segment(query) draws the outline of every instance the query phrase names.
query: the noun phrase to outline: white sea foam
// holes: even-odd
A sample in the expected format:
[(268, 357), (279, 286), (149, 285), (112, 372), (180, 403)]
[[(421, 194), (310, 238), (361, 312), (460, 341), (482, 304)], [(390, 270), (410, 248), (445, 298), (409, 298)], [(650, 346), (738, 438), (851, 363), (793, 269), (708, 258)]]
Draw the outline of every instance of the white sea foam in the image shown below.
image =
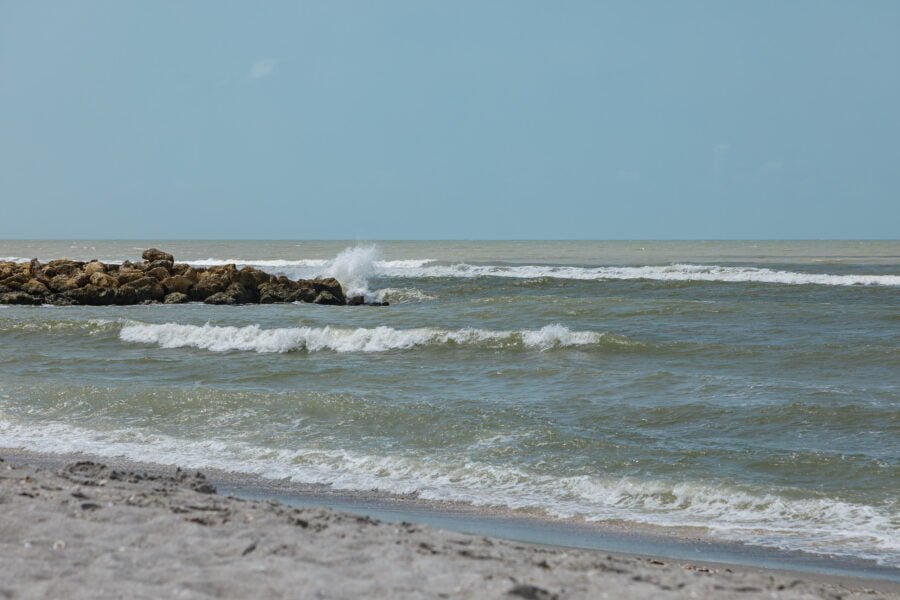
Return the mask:
[(498, 331), (479, 329), (467, 329), (448, 330), (429, 328), (399, 329), (383, 326), (368, 328), (347, 329), (328, 327), (301, 327), (264, 329), (257, 325), (241, 327), (206, 325), (201, 326), (172, 323), (158, 324), (127, 322), (119, 333), (120, 339), (127, 342), (155, 344), (163, 348), (193, 347), (215, 352), (236, 351), (252, 351), (260, 353), (280, 353), (301, 350), (314, 352), (326, 350), (336, 352), (382, 352), (394, 350), (405, 350), (420, 346), (453, 344), (462, 345), (492, 344), (501, 346), (516, 345), (531, 349), (546, 350), (557, 347), (581, 346), (600, 343), (606, 337), (613, 343), (628, 343), (621, 338), (602, 333), (583, 331), (572, 331), (561, 325), (548, 325), (538, 330)]
[(708, 482), (647, 480), (596, 476), (563, 477), (533, 474), (516, 467), (490, 465), (471, 458), (463, 462), (429, 454), (418, 455), (362, 454), (346, 450), (311, 448), (273, 449), (226, 438), (198, 440), (184, 439), (139, 429), (91, 430), (66, 424), (45, 421), (27, 425), (0, 418), (0, 446), (21, 447), (48, 452), (84, 452), (108, 457), (123, 456), (133, 459), (192, 468), (216, 468), (299, 482), (325, 484), (340, 490), (380, 491), (401, 494), (415, 493), (425, 500), (461, 501), (476, 505), (536, 509), (558, 517), (579, 517), (594, 521), (619, 520), (662, 526), (699, 527), (718, 537), (784, 549), (809, 551), (870, 559), (887, 566), (900, 566), (900, 535), (896, 526), (897, 510), (825, 498), (792, 499), (781, 495)]
[(222, 264), (228, 262), (264, 267), (280, 268), (295, 276), (332, 276), (355, 289), (368, 291), (368, 279), (373, 277), (400, 278), (466, 278), (489, 277), (527, 279), (612, 280), (703, 281), (707, 282), (783, 284), (788, 285), (830, 285), (843, 286), (866, 285), (900, 286), (900, 275), (806, 273), (757, 267), (687, 264), (632, 266), (605, 266), (593, 267), (542, 265), (494, 265), (459, 263), (453, 264), (438, 264), (432, 259), (380, 260), (380, 254), (376, 247), (355, 247), (344, 250), (333, 260), (315, 259), (293, 260), (213, 259), (188, 261), (196, 265)]
[(900, 286), (900, 275), (876, 275), (807, 273), (773, 270), (765, 268), (710, 265), (681, 264), (658, 266), (616, 267), (588, 267), (537, 265), (504, 266), (500, 265), (476, 265), (461, 263), (452, 265), (426, 265), (411, 267), (385, 267), (377, 274), (390, 277), (429, 278), (460, 278), (493, 277), (528, 279), (546, 278), (580, 280), (627, 280), (690, 281), (745, 283), (749, 282), (802, 285), (807, 284), (830, 285), (871, 285)]

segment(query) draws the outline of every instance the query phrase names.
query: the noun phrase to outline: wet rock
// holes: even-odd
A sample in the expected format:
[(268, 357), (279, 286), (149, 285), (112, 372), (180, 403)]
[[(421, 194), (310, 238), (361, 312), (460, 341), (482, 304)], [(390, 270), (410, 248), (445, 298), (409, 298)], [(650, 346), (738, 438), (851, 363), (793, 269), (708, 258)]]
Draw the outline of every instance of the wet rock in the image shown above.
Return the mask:
[(365, 304), (365, 297), (361, 295), (351, 296), (347, 301), (347, 304), (351, 306), (357, 306)]
[(67, 291), (62, 294), (77, 304), (101, 306), (99, 305), (108, 305), (113, 303), (116, 297), (116, 290), (108, 288), (100, 288), (91, 284)]
[(234, 298), (230, 295), (224, 292), (218, 292), (207, 297), (204, 301), (204, 303), (214, 305), (232, 305), (237, 304)]
[(283, 283), (272, 282), (263, 284), (258, 287), (259, 301), (261, 304), (280, 303), (290, 302), (289, 297), (296, 291)]
[(177, 292), (173, 292), (166, 295), (163, 302), (165, 304), (175, 304), (186, 303), (190, 301), (188, 294)]
[(346, 304), (336, 297), (329, 291), (322, 291), (315, 297), (314, 303), (318, 304), (327, 305), (341, 305)]
[(174, 257), (170, 254), (162, 251), (155, 248), (151, 248), (146, 250), (142, 253), (142, 258), (149, 262), (160, 260), (166, 260), (164, 261), (174, 262)]
[(251, 287), (245, 287), (239, 283), (236, 282), (231, 284), (226, 288), (225, 293), (233, 298), (237, 304), (258, 303), (259, 298), (259, 294), (255, 286)]
[(0, 304), (23, 305), (39, 305), (43, 303), (42, 299), (20, 291), (14, 291), (0, 294)]

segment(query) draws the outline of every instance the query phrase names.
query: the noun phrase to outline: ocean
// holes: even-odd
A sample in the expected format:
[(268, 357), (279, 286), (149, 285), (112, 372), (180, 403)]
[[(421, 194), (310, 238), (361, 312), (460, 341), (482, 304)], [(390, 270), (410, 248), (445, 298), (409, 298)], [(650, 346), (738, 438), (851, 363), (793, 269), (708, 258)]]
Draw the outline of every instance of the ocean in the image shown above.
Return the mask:
[(308, 304), (223, 306), (197, 304), (107, 307), (0, 307), (0, 446), (52, 452), (78, 451), (200, 468), (208, 466), (348, 490), (383, 492), (529, 512), (544, 518), (696, 530), (716, 539), (900, 565), (900, 241), (589, 242), (119, 241), (0, 241), (0, 260), (53, 259), (135, 260), (151, 245), (174, 254), (176, 261), (204, 265), (232, 262), (295, 277), (336, 276), (347, 289), (391, 306), (334, 307)]

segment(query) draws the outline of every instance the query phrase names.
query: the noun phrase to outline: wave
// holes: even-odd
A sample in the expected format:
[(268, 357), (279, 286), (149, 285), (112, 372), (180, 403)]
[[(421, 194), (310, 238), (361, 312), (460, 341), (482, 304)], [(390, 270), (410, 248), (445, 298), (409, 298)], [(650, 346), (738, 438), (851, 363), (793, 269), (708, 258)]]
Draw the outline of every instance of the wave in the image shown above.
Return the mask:
[(536, 279), (545, 278), (579, 280), (642, 280), (701, 282), (762, 283), (801, 285), (869, 285), (900, 286), (900, 275), (845, 275), (808, 273), (774, 270), (767, 268), (685, 264), (657, 266), (619, 267), (589, 267), (534, 265), (506, 266), (498, 265), (476, 265), (460, 263), (446, 266), (436, 265), (398, 268), (394, 267), (384, 268), (380, 275), (392, 277), (431, 278), (459, 278), (498, 277), (524, 279)]
[(302, 350), (309, 352), (330, 351), (342, 353), (353, 352), (380, 352), (411, 349), (415, 347), (455, 344), (464, 345), (517, 346), (537, 350), (597, 344), (606, 341), (616, 344), (636, 343), (620, 336), (588, 331), (572, 331), (561, 325), (548, 325), (538, 330), (498, 331), (471, 328), (452, 330), (429, 328), (399, 329), (383, 326), (372, 328), (345, 329), (329, 327), (301, 327), (264, 329), (257, 325), (241, 327), (212, 325), (208, 323), (202, 326), (172, 323), (158, 324), (127, 322), (119, 332), (120, 339), (127, 342), (153, 344), (166, 348), (194, 347), (215, 352), (238, 351), (254, 351), (260, 353), (281, 353)]
[(359, 293), (369, 294), (367, 280), (373, 277), (402, 278), (468, 278), (491, 277), (523, 279), (612, 280), (641, 280), (695, 282), (760, 283), (794, 285), (867, 286), (900, 286), (900, 275), (809, 273), (770, 269), (761, 267), (690, 264), (588, 267), (553, 265), (492, 265), (461, 263), (451, 264), (439, 264), (433, 259), (380, 260), (380, 251), (375, 247), (355, 247), (345, 249), (332, 260), (318, 259), (294, 260), (212, 259), (188, 261), (196, 265), (231, 263), (284, 269), (296, 276), (332, 276)]
[(580, 518), (590, 521), (621, 521), (667, 527), (697, 527), (724, 539), (784, 549), (815, 552), (873, 560), (884, 566), (900, 566), (900, 536), (896, 527), (897, 512), (889, 506), (879, 507), (825, 497), (797, 498), (788, 493), (766, 492), (720, 482), (649, 480), (627, 477), (537, 475), (513, 466), (499, 466), (473, 460), (461, 461), (422, 455), (362, 454), (354, 451), (311, 448), (275, 449), (226, 438), (189, 440), (138, 429), (96, 431), (62, 423), (46, 422), (29, 426), (0, 419), (0, 446), (29, 448), (38, 451), (68, 453), (72, 451), (194, 468), (215, 468), (310, 484), (323, 484), (339, 490), (376, 491), (403, 495), (414, 494), (425, 500), (466, 502), (473, 505), (538, 510), (557, 518)]

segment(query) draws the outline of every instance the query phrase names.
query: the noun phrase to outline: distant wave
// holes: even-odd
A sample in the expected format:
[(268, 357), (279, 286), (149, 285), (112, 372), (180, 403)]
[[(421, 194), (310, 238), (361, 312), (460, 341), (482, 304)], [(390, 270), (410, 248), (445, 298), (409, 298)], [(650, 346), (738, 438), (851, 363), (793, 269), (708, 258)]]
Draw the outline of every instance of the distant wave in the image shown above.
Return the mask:
[(401, 268), (393, 267), (384, 268), (381, 274), (386, 276), (430, 278), (453, 278), (498, 277), (528, 279), (547, 278), (581, 280), (629, 280), (690, 281), (745, 283), (749, 282), (800, 285), (807, 284), (830, 285), (871, 285), (900, 286), (900, 275), (846, 275), (807, 273), (773, 270), (766, 268), (684, 264), (659, 266), (617, 267), (588, 267), (529, 265), (512, 266), (490, 265), (474, 265), (461, 263), (452, 265), (426, 265)]
[(498, 466), (474, 460), (463, 461), (408, 453), (403, 455), (365, 454), (344, 449), (337, 450), (314, 447), (282, 449), (257, 446), (229, 438), (189, 440), (138, 429), (96, 431), (55, 422), (27, 424), (0, 419), (0, 445), (49, 452), (81, 452), (197, 468), (217, 468), (306, 483), (325, 484), (340, 490), (380, 491), (397, 494), (415, 494), (424, 500), (457, 501), (477, 505), (540, 510), (557, 517), (580, 517), (590, 521), (618, 520), (661, 526), (699, 527), (721, 538), (789, 550), (800, 550), (870, 559), (887, 566), (899, 566), (900, 539), (896, 526), (897, 510), (828, 498), (792, 498), (786, 495), (713, 482), (650, 480), (628, 477), (538, 475), (513, 466)]
[(546, 350), (553, 348), (597, 344), (603, 341), (628, 344), (627, 338), (589, 331), (572, 331), (561, 325), (548, 325), (538, 330), (508, 331), (497, 331), (481, 329), (463, 329), (449, 330), (430, 328), (398, 329), (386, 327), (348, 329), (328, 327), (300, 327), (264, 329), (257, 325), (241, 327), (206, 325), (201, 326), (172, 323), (156, 324), (129, 322), (119, 332), (120, 339), (127, 342), (156, 344), (164, 348), (194, 347), (215, 352), (236, 351), (254, 351), (260, 353), (281, 353), (302, 350), (309, 352), (326, 351), (341, 352), (380, 352), (409, 349), (422, 346), (455, 344), (462, 345), (518, 346), (531, 349)]
[(332, 260), (317, 259), (295, 260), (209, 259), (189, 262), (196, 265), (208, 265), (232, 262), (236, 264), (286, 269), (294, 275), (310, 276), (317, 275), (337, 277), (341, 281), (350, 280), (363, 282), (372, 277), (415, 278), (467, 278), (490, 277), (525, 279), (538, 279), (543, 278), (577, 280), (642, 280), (700, 282), (755, 283), (802, 285), (863, 286), (867, 285), (888, 286), (900, 286), (900, 275), (843, 274), (809, 273), (769, 269), (760, 267), (684, 264), (635, 266), (610, 266), (590, 267), (543, 265), (481, 265), (464, 263), (439, 264), (433, 259), (416, 259), (385, 261), (375, 259), (376, 250), (367, 248), (349, 248)]

